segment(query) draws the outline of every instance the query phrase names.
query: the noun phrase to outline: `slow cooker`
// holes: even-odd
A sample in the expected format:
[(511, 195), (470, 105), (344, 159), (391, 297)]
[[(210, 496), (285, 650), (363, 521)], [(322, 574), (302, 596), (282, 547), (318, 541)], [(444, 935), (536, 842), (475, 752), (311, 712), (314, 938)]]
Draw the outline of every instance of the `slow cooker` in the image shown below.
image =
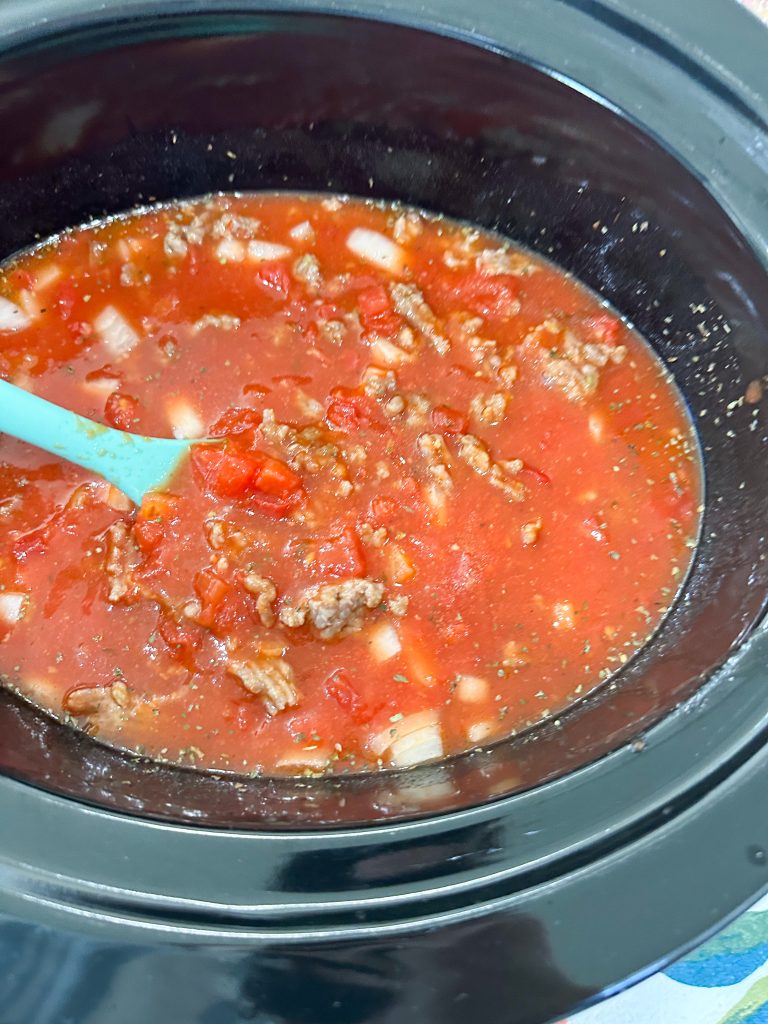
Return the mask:
[(694, 565), (676, 604), (645, 650), (588, 701), (532, 733), (431, 766), (330, 780), (245, 778), (152, 764), (109, 749), (46, 718), (4, 690), (0, 696), (0, 1018), (1, 1024), (185, 1024), (542, 1023), (611, 993), (691, 947), (768, 887), (768, 635), (761, 623), (768, 593), (766, 415), (761, 393), (768, 371), (768, 103), (763, 29), (732, 1), (672, 5), (662, 0), (423, 0), (327, 0), (125, 0), (96, 6), (86, 0), (3, 0), (0, 20), (0, 256), (68, 226), (143, 202), (235, 189), (303, 189), (396, 199), (500, 230), (571, 271), (611, 302), (654, 345), (684, 395), (700, 439), (706, 486), (703, 526)]

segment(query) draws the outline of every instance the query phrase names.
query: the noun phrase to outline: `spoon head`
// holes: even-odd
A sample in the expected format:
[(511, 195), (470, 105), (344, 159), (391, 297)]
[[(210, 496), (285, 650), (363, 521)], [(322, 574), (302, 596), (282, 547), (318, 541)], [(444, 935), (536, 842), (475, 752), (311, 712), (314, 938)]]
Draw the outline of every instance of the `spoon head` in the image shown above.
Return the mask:
[(166, 488), (193, 445), (211, 443), (206, 439), (170, 439), (139, 436), (117, 431), (108, 431), (96, 451), (97, 464), (90, 467), (103, 476), (124, 493), (136, 504), (140, 505), (146, 493)]

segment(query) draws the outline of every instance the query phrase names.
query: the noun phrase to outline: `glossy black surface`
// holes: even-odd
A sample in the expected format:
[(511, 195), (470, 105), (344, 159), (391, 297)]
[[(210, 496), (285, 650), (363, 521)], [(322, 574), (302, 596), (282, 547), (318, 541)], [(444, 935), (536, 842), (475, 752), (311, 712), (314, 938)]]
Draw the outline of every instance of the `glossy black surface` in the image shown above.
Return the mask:
[[(766, 778), (768, 635), (752, 631), (765, 602), (764, 526), (768, 485), (764, 410), (740, 403), (747, 382), (768, 371), (766, 272), (752, 252), (768, 235), (761, 150), (765, 105), (736, 70), (753, 68), (743, 14), (715, 4), (741, 43), (703, 58), (686, 40), (701, 29), (673, 11), (651, 31), (627, 3), (474, 3), (471, 24), (497, 48), (552, 66), (625, 108), (629, 120), (501, 53), (406, 29), (329, 17), (275, 15), (205, 14), (183, 0), (153, 5), (150, 18), (111, 19), (149, 9), (137, 1), (89, 12), (86, 3), (29, 2), (26, 23), (12, 17), (26, 6), (13, 0), (0, 10), (0, 35), (17, 47), (0, 60), (0, 255), (67, 224), (139, 201), (234, 187), (328, 188), (399, 198), (500, 228), (572, 269), (615, 303), (669, 361), (700, 427), (707, 474), (707, 506), (702, 547), (686, 594), (654, 642), (618, 683), (555, 728), (437, 768), (340, 783), (229, 780), (143, 765), (68, 732), (7, 697), (0, 700), (0, 1010), (1, 1024), (118, 1024), (139, 1019), (175, 1024), (241, 1021), (540, 1022), (638, 974), (704, 934), (766, 884), (768, 825), (760, 809)], [(417, 17), (462, 35), (467, 6), (434, 0)], [(650, 139), (652, 134), (687, 161), (688, 170)], [(677, 712), (671, 709), (712, 678)]]

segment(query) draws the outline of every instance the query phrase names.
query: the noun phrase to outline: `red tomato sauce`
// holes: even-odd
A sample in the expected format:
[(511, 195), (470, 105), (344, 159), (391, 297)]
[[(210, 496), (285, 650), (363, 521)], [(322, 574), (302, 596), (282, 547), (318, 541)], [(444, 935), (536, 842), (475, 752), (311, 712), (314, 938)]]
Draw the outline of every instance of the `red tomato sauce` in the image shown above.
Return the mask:
[(700, 472), (694, 437), (681, 403), (651, 349), (592, 294), (555, 267), (494, 235), (395, 205), (295, 194), (223, 196), (146, 210), (66, 233), (7, 264), (0, 278), (0, 375), (60, 405), (120, 429), (148, 435), (220, 439), (198, 447), (166, 490), (147, 496), (139, 510), (105, 482), (22, 443), (0, 437), (0, 672), (7, 683), (44, 709), (106, 742), (159, 759), (233, 771), (298, 774), (410, 765), (493, 742), (561, 712), (618, 670), (657, 628), (687, 572), (699, 524)]

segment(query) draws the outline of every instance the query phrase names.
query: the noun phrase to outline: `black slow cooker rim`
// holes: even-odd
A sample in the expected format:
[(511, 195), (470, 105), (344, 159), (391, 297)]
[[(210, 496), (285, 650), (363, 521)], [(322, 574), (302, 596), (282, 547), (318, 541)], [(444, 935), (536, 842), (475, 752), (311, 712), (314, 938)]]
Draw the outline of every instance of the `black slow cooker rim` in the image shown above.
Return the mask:
[[(768, 756), (764, 749), (768, 706), (760, 693), (760, 671), (768, 653), (768, 634), (759, 629), (712, 684), (649, 733), (641, 755), (626, 747), (597, 763), (535, 791), (446, 816), (390, 826), (284, 835), (229, 832), (145, 821), (90, 808), (4, 778), (0, 780), (0, 819), (17, 823), (12, 834), (0, 840), (0, 862), (6, 880), (0, 892), (0, 910), (98, 932), (110, 923), (159, 939), (198, 938), (213, 942), (251, 939), (279, 943), (369, 936), (372, 929), (417, 930), (428, 922), (416, 905), (426, 899), (425, 885), (401, 884), (395, 876), (371, 890), (363, 903), (345, 898), (306, 905), (292, 893), (270, 890), (263, 875), (265, 897), (257, 907), (251, 896), (262, 887), (253, 877), (238, 902), (224, 891), (175, 897), (149, 867), (153, 845), (157, 854), (178, 838), (202, 853), (207, 841), (238, 857), (271, 847), (276, 858), (299, 846), (329, 855), (341, 845), (393, 842), (414, 850), (414, 841), (426, 836), (439, 845), (460, 829), (468, 830), (462, 842), (471, 844), (475, 829), (489, 821), (524, 821), (526, 804), (563, 791), (575, 794), (597, 776), (619, 787), (621, 778), (650, 772), (686, 733), (694, 754), (702, 723), (720, 714), (741, 725), (714, 760), (624, 815), (617, 814), (610, 831), (616, 842), (600, 845), (592, 835), (591, 852), (570, 850), (523, 873), (499, 862), (483, 865), (473, 879), (447, 873), (431, 888), (447, 899), (428, 924), (509, 908), (535, 908), (555, 926), (546, 904), (553, 892), (583, 908), (596, 899), (604, 904), (599, 913), (615, 917), (623, 901), (630, 901), (631, 878), (644, 877), (648, 905), (657, 911), (661, 934), (633, 944), (628, 970), (607, 966), (598, 983), (604, 988), (686, 947), (766, 885), (764, 827), (747, 813), (768, 771)], [(82, 17), (137, 18), (143, 14), (200, 12), (202, 4), (124, 2), (92, 16), (85, 3), (46, 3), (36, 5), (45, 26), (28, 18), (22, 30), (14, 20), (20, 4), (0, 10), (0, 40), (15, 46), (41, 31), (50, 34)], [(461, 5), (430, 0), (414, 19), (407, 5), (339, 4), (331, 12), (416, 24), (467, 39), (469, 21)], [(701, 79), (723, 83), (720, 107), (748, 104), (759, 124), (764, 117), (751, 82), (750, 62), (744, 59), (740, 81), (722, 55), (706, 67)], [(82, 854), (86, 844), (120, 851), (133, 872), (133, 884), (118, 880), (112, 865), (86, 879), (84, 871), (62, 869), (68, 843)], [(691, 899), (685, 926), (663, 929), (663, 905), (672, 881), (697, 891), (713, 891), (726, 870), (730, 878), (720, 899), (697, 909)], [(768, 214), (746, 197), (707, 184), (757, 251), (768, 234)], [(492, 0), (473, 5), (471, 43), (492, 43), (494, 49), (509, 54), (511, 29)], [(568, 10), (599, 21), (607, 11), (627, 18), (624, 28), (644, 19), (628, 4), (568, 3)], [(674, 846), (682, 831), (711, 838), (710, 856), (692, 864), (689, 853), (673, 857)], [(217, 14), (233, 10), (326, 12), (323, 4), (220, 4)], [(655, 36), (665, 44), (665, 61), (679, 49), (676, 30), (655, 25)], [(568, 74), (599, 95), (599, 81), (590, 83), (589, 67), (571, 68)], [(58, 837), (54, 849), (40, 847), (38, 822)], [(190, 891), (201, 881), (189, 862), (185, 868)], [(649, 863), (665, 864), (663, 884), (657, 884)], [(717, 16), (748, 17), (722, 2)], [(684, 12), (668, 12), (678, 31), (686, 26)], [(616, 106), (639, 119), (625, 95)], [(724, 820), (734, 820), (730, 835), (721, 834)], [(545, 53), (534, 62), (547, 67)], [(729, 116), (744, 117), (734, 107)], [(668, 771), (656, 769), (667, 782)]]

